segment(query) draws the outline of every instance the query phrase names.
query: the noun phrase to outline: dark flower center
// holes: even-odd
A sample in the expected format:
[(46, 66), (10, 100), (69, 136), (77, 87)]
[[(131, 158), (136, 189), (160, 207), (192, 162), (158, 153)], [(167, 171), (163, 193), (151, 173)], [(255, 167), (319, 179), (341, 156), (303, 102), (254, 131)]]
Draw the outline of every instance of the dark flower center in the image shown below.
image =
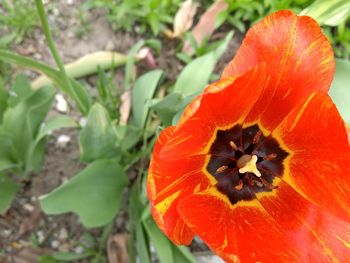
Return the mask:
[(283, 173), (283, 161), (289, 154), (281, 148), (276, 140), (270, 136), (265, 137), (257, 124), (243, 129), (241, 125), (237, 125), (227, 130), (218, 130), (214, 141), (210, 149), (210, 159), (207, 167), (207, 171), (216, 178), (217, 182), (216, 186), (219, 191), (227, 196), (232, 204), (235, 204), (241, 200), (249, 201), (254, 199), (257, 192), (269, 192), (278, 187), (272, 184), (274, 177), (281, 177)]

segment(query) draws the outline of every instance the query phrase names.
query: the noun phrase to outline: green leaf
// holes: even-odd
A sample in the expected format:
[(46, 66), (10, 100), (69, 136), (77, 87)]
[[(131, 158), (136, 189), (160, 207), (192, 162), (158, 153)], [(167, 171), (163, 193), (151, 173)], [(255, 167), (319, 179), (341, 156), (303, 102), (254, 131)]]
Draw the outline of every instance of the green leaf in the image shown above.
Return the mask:
[(40, 127), (51, 107), (54, 94), (54, 89), (51, 87), (44, 87), (38, 90), (37, 90), (31, 95), (18, 102), (14, 107), (8, 108), (3, 117), (3, 129), (11, 138), (13, 144), (19, 156), (19, 159), (25, 164), (30, 157), (32, 144), (35, 143), (35, 139), (40, 129)]
[[(24, 56), (18, 55), (14, 53), (7, 50), (0, 50), (0, 60), (4, 61), (5, 62), (14, 64), (19, 66), (23, 66), (31, 69), (38, 72), (42, 73), (46, 75), (50, 78), (60, 87), (64, 87), (64, 85), (60, 77), (60, 75), (59, 71), (45, 64), (40, 63), (33, 59)], [(67, 89), (62, 89), (65, 90)]]
[(12, 168), (16, 167), (20, 165), (11, 137), (7, 134), (4, 131), (0, 130), (0, 150), (1, 148), (0, 155), (0, 172)]
[(92, 102), (92, 98), (90, 94), (84, 85), (81, 84), (77, 81), (71, 78), (69, 80), (73, 89), (66, 93), (69, 95), (76, 101), (80, 111), (85, 115), (89, 112)]
[(154, 95), (155, 91), (159, 84), (164, 73), (160, 70), (154, 70), (143, 75), (137, 79), (134, 86), (132, 90), (132, 111), (133, 117), (135, 121), (136, 126), (140, 129), (144, 127), (149, 110), (148, 101), (150, 101)]
[(40, 170), (44, 161), (45, 147), (46, 140), (44, 140), (46, 136), (50, 134), (54, 130), (62, 128), (75, 127), (77, 126), (76, 122), (71, 118), (63, 115), (59, 115), (54, 118), (50, 119), (45, 123), (42, 124), (38, 133), (35, 139), (35, 142), (33, 142), (28, 150), (27, 158), (26, 163), (26, 170), (29, 171), (35, 170), (34, 171)]
[[(187, 247), (181, 246), (177, 246), (170, 241), (160, 230), (156, 224), (153, 218), (151, 216), (144, 219), (143, 223), (148, 234), (153, 244), (158, 256), (160, 263), (175, 263), (179, 262), (184, 263), (196, 263), (195, 259)], [(144, 214), (148, 214), (145, 211)], [(150, 208), (145, 208), (148, 209)]]
[(157, 101), (154, 105), (150, 106), (152, 109), (156, 111), (162, 121), (163, 126), (168, 126), (172, 124), (172, 120), (175, 114), (180, 110), (180, 106), (183, 100), (183, 98), (181, 94), (174, 92), (173, 92), (168, 95), (162, 99)]
[(177, 246), (173, 244), (172, 243), (172, 247), (174, 256), (174, 262), (190, 263), (194, 263), (198, 262), (196, 260), (187, 247), (181, 246)]
[(4, 175), (0, 174), (0, 214), (4, 213), (10, 206), (16, 195), (18, 189), (18, 185), (14, 182), (8, 178)]
[(50, 134), (55, 130), (63, 128), (76, 127), (77, 127), (77, 123), (71, 117), (64, 115), (59, 115), (52, 118), (50, 119), (43, 123), (43, 124), (40, 128), (39, 132), (36, 138), (37, 142), (41, 140), (46, 136)]
[(350, 62), (345, 60), (336, 60), (336, 70), (334, 78), (329, 94), (332, 98), (344, 120), (350, 126), (350, 90), (349, 86), (350, 80)]
[(86, 258), (90, 256), (88, 253), (79, 254), (75, 253), (67, 252), (59, 252), (51, 255), (53, 259), (61, 261), (75, 261), (77, 260)]
[(122, 193), (128, 182), (128, 180), (121, 166), (114, 160), (97, 160), (92, 163), (86, 168), (68, 181), (52, 192), (46, 195), (40, 197), (41, 206), (44, 212), (48, 214), (59, 214), (69, 212), (74, 212), (79, 216), (83, 224), (87, 227), (96, 227), (104, 225), (111, 221), (117, 213), (119, 209)]
[(86, 162), (90, 162), (99, 159), (106, 158), (110, 158), (117, 155), (118, 151), (118, 139), (116, 130), (112, 123), (109, 115), (106, 109), (99, 103), (94, 104), (89, 113), (87, 118), (87, 122), (86, 126), (82, 129), (79, 135), (79, 141), (81, 156), (81, 160)]
[(174, 91), (186, 96), (197, 92), (201, 92), (205, 87), (208, 83), (211, 75), (218, 60), (222, 56), (226, 49), (233, 35), (233, 32), (230, 32), (225, 38), (225, 40), (213, 51), (203, 56), (199, 57), (195, 59), (184, 68), (180, 74), (175, 84)]
[(136, 250), (141, 263), (151, 263), (148, 240), (141, 221), (141, 214), (145, 207), (141, 200), (141, 188), (140, 183), (141, 181), (139, 176), (132, 188), (130, 197), (129, 208), (130, 235), (129, 252), (130, 262), (135, 262), (136, 256)]
[(216, 59), (214, 54), (215, 53), (211, 52), (195, 59), (184, 68), (178, 77), (173, 91), (182, 94), (185, 96), (198, 91), (199, 90), (203, 90), (208, 83), (210, 78), (210, 76), (214, 69), (216, 63)]
[(160, 231), (153, 218), (151, 217), (147, 217), (143, 222), (143, 224), (147, 232), (147, 233), (151, 240), (157, 253), (160, 263), (172, 263), (181, 262), (179, 261), (174, 262), (172, 247), (171, 243), (165, 235)]
[(300, 12), (301, 15), (305, 15), (310, 16), (316, 20), (319, 24), (324, 25), (333, 26), (337, 26), (348, 18), (350, 14), (350, 0), (317, 0)]
[(8, 104), (7, 99), (8, 101), (8, 96), (9, 96), (7, 91), (6, 91), (4, 83), (0, 80), (0, 124), (1, 124), (3, 116), (4, 113), (8, 105), (6, 104)]
[(16, 105), (17, 103), (33, 94), (34, 91), (31, 88), (30, 84), (27, 79), (23, 74), (18, 74), (11, 88), (11, 96), (8, 101), (10, 107), (12, 107)]

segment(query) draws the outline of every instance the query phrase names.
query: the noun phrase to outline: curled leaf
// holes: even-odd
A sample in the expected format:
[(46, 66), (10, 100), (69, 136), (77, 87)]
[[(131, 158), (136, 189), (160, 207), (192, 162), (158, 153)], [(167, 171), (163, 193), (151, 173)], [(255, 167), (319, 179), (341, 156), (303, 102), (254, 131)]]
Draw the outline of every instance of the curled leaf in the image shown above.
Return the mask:
[(193, 23), (193, 19), (196, 12), (199, 4), (197, 3), (193, 3), (192, 0), (185, 0), (187, 1), (183, 2), (180, 8), (176, 14), (174, 19), (173, 28), (173, 32), (172, 37), (175, 38), (180, 36), (184, 33), (188, 31), (191, 27)]
[(122, 125), (126, 125), (128, 121), (131, 109), (131, 92), (130, 90), (126, 90), (121, 96), (121, 105), (119, 110), (120, 116), (120, 124)]

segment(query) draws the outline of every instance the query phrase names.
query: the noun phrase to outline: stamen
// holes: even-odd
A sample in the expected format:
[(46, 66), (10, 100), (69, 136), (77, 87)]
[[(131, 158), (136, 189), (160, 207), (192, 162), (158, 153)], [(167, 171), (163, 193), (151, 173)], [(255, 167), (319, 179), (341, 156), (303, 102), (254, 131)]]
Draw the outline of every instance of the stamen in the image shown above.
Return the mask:
[(221, 173), (225, 171), (228, 167), (227, 165), (224, 165), (222, 166), (218, 168), (217, 167), (216, 173)]
[[(248, 156), (250, 155), (243, 155), (238, 161), (238, 167), (240, 167), (239, 172), (239, 173), (243, 174), (248, 172), (251, 173), (255, 174), (255, 176), (260, 177), (261, 177), (261, 173), (260, 172), (257, 168), (256, 165), (258, 158), (256, 155)], [(244, 162), (243, 166), (242, 163), (242, 162)], [(249, 157), (251, 158), (248, 158)]]
[(253, 144), (257, 144), (259, 141), (261, 137), (262, 133), (260, 130), (255, 134), (255, 135), (252, 142)]
[(229, 142), (229, 143), (231, 147), (235, 152), (238, 148), (234, 142), (232, 141)]
[(264, 186), (271, 190), (278, 188), (277, 186), (273, 186), (273, 185), (263, 178), (260, 178), (261, 181)]
[(263, 159), (269, 161), (275, 159), (277, 156), (277, 154), (273, 153), (268, 155), (264, 157), (263, 158)]
[(239, 184), (233, 187), (238, 191), (240, 191), (243, 187), (244, 185), (242, 180), (239, 180)]

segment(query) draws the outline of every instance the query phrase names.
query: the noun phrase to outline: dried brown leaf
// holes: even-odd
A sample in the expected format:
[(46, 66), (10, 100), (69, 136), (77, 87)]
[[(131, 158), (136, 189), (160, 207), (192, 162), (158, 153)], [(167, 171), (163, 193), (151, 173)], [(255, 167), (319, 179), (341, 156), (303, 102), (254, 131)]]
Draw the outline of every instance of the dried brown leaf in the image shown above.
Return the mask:
[(197, 9), (199, 5), (198, 3), (193, 3), (192, 0), (185, 0), (187, 1), (183, 2), (180, 8), (176, 14), (174, 19), (173, 28), (173, 38), (178, 37), (189, 30), (192, 26), (193, 22), (193, 19), (196, 13)]
[(131, 91), (129, 90), (127, 91), (125, 91), (121, 96), (121, 104), (119, 109), (120, 117), (120, 123), (121, 125), (125, 125), (127, 124), (131, 109)]
[(128, 248), (128, 235), (126, 234), (116, 234), (114, 235), (110, 235), (107, 246), (108, 260), (109, 263), (129, 263)]
[[(228, 5), (225, 0), (216, 0), (212, 5), (201, 17), (199, 21), (192, 31), (193, 36), (197, 43), (201, 43), (206, 37), (210, 37), (215, 30), (215, 25), (218, 14), (224, 11), (228, 8)], [(185, 43), (182, 51), (188, 54), (188, 55), (192, 55), (194, 51), (193, 50), (188, 41), (185, 42)]]

